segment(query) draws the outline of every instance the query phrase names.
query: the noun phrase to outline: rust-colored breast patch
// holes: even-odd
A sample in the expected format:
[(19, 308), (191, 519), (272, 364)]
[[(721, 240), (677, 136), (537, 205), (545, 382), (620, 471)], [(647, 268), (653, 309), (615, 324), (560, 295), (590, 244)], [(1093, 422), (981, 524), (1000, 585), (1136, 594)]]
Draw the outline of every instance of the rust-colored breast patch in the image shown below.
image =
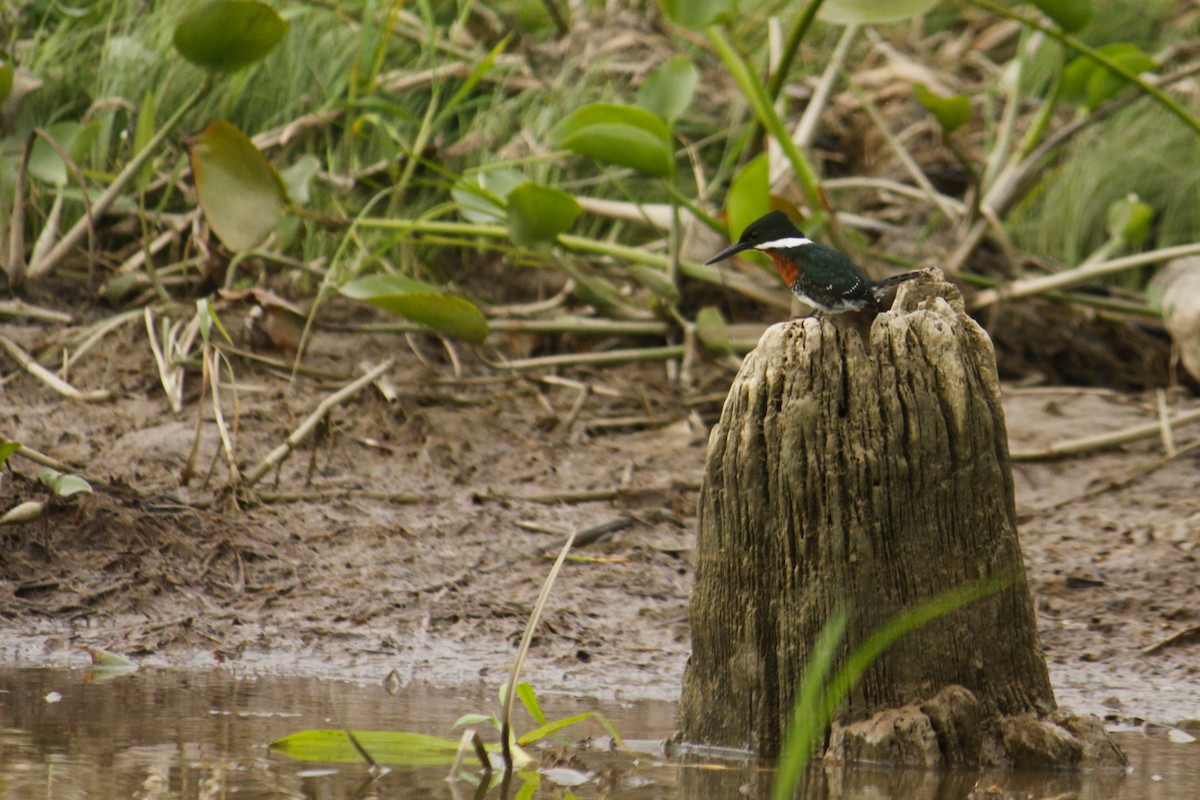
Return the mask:
[(775, 264), (778, 271), (787, 286), (790, 288), (794, 285), (797, 277), (798, 269), (794, 262), (781, 252), (768, 250), (767, 253), (771, 258)]

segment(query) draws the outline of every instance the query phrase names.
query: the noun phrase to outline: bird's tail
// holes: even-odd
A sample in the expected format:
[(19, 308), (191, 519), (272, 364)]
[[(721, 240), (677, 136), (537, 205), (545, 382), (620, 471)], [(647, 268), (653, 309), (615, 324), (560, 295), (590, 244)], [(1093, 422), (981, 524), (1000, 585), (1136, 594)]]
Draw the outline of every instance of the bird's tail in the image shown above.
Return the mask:
[(887, 289), (898, 284), (921, 277), (926, 273), (923, 271), (912, 271), (893, 276), (874, 282), (872, 289), (877, 300), (885, 293)]

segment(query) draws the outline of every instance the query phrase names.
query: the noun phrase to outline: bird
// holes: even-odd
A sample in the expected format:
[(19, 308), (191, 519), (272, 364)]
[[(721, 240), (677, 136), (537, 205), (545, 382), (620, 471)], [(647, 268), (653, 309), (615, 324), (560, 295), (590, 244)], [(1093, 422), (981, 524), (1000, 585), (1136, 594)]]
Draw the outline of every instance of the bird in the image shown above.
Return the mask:
[(745, 228), (738, 241), (715, 255), (705, 265), (711, 265), (746, 250), (755, 249), (770, 256), (783, 279), (797, 298), (817, 311), (834, 314), (860, 310), (879, 301), (890, 287), (916, 278), (925, 273), (918, 271), (908, 272), (879, 280), (871, 280), (843, 253), (833, 248), (812, 241), (797, 228), (783, 211), (775, 210), (761, 217)]

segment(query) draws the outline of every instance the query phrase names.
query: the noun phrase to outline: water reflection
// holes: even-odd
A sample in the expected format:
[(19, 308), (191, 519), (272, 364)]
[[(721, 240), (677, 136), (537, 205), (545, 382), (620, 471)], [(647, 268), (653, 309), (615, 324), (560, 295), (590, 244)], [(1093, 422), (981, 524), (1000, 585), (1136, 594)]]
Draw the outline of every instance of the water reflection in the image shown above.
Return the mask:
[[(302, 678), (242, 678), (225, 671), (144, 670), (106, 682), (87, 682), (85, 672), (53, 669), (0, 670), (0, 798), (99, 798), (297, 798), (328, 799), (418, 797), (459, 799), (504, 797), (500, 786), (480, 787), (467, 780), (446, 783), (446, 768), (396, 769), (375, 777), (362, 765), (305, 763), (269, 753), (266, 746), (275, 739), (303, 729), (349, 727), (372, 730), (407, 730), (454, 737), (451, 726), (462, 713), (493, 711), (495, 688), (481, 685), (449, 693), (413, 686), (393, 698), (381, 687)], [(1200, 748), (1126, 733), (1120, 741), (1133, 766), (1132, 772), (1026, 774), (827, 768), (815, 771), (801, 795), (806, 800), (856, 799), (943, 800), (1074, 797), (1078, 800), (1193, 800), (1200, 795)], [(507, 797), (558, 798), (567, 794), (628, 800), (690, 800), (768, 796), (773, 774), (752, 759), (726, 761), (692, 756), (668, 763), (648, 742), (633, 756), (555, 745), (541, 755), (544, 764), (567, 767), (556, 775), (521, 774), (512, 778)], [(666, 738), (674, 727), (674, 706), (665, 703), (609, 704), (599, 705), (626, 737)], [(550, 719), (597, 708), (596, 703), (563, 696), (542, 697)], [(565, 784), (586, 773), (586, 782), (574, 787)], [(572, 741), (588, 732), (568, 732)]]

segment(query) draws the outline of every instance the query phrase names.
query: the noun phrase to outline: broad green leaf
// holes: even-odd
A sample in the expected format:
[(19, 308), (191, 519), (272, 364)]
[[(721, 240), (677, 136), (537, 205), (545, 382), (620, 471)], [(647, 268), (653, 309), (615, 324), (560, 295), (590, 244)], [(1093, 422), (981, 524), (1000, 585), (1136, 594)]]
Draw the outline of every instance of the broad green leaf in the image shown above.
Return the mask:
[(1125, 198), (1120, 199), (1110, 205), (1107, 215), (1107, 227), (1109, 235), (1125, 245), (1140, 245), (1147, 238), (1154, 215), (1153, 209), (1147, 204), (1141, 201), (1136, 194), (1131, 193)]
[(21, 449), (22, 445), (18, 442), (0, 439), (0, 465), (2, 465), (14, 454)]
[(1032, 0), (1033, 4), (1053, 20), (1065, 33), (1073, 33), (1086, 27), (1093, 15), (1093, 7), (1092, 0)]
[(669, 278), (664, 270), (647, 265), (631, 263), (628, 268), (631, 276), (641, 285), (650, 291), (660, 300), (670, 305), (677, 305), (682, 299), (679, 289)]
[(346, 297), (369, 302), (391, 313), (422, 324), (439, 333), (466, 341), (479, 342), (486, 338), (489, 331), (486, 319), (476, 306), (463, 298), (445, 294), (433, 286), (400, 275), (378, 274), (358, 279), (342, 286), (339, 291)]
[[(49, 125), (44, 129), (62, 147), (77, 165), (86, 155), (97, 135), (100, 126), (96, 123), (84, 124), (74, 122), (65, 122)], [(69, 179), (68, 167), (58, 153), (44, 138), (38, 137), (34, 143), (29, 162), (29, 172), (39, 179), (57, 186), (65, 186)]]
[(647, 76), (640, 87), (638, 93), (637, 105), (655, 114), (669, 125), (685, 111), (692, 101), (698, 81), (698, 73), (692, 62), (687, 56), (679, 54), (666, 61)]
[(510, 237), (515, 244), (524, 247), (553, 244), (558, 235), (570, 228), (583, 210), (571, 195), (554, 188), (526, 181), (508, 194), (507, 224)]
[(753, 158), (734, 179), (726, 198), (727, 219), (731, 241), (735, 241), (749, 224), (772, 210), (769, 195), (769, 165), (766, 152)]
[(275, 228), (283, 217), (287, 202), (282, 181), (275, 169), (247, 137), (233, 125), (223, 120), (215, 120), (200, 133), (186, 142), (200, 204), (212, 229), (225, 245), (235, 252), (249, 249), (261, 243)]
[[(134, 155), (138, 154), (146, 147), (153, 137), (155, 132), (155, 97), (152, 91), (147, 90), (138, 110), (132, 151)], [(135, 184), (140, 191), (144, 191), (154, 173), (154, 158), (146, 161), (139, 171), (135, 179)]]
[(14, 67), (6, 52), (0, 51), (0, 104), (2, 104), (7, 100), (11, 93), (13, 85), (15, 73)]
[(93, 494), (93, 489), (87, 481), (76, 475), (63, 473), (45, 466), (39, 473), (39, 480), (51, 490), (56, 496), (64, 498), (80, 493)]
[[(383, 731), (353, 731), (354, 737), (368, 754), (378, 763), (388, 765), (431, 766), (453, 764), (458, 747), (458, 741), (419, 733)], [(343, 730), (306, 730), (279, 739), (268, 745), (271, 751), (302, 761), (318, 761), (340, 763), (363, 763), (362, 756)]]
[(933, 8), (939, 0), (825, 0), (818, 13), (818, 17), (826, 22), (834, 24), (874, 24), (894, 22), (910, 19), (926, 12)]
[(507, 221), (506, 200), (510, 192), (518, 186), (526, 182), (525, 176), (518, 170), (507, 168), (479, 172), (476, 176), (463, 178), (451, 191), (452, 197), (459, 207), (460, 214), (469, 222), (484, 224)]
[(936, 94), (920, 83), (914, 83), (913, 88), (914, 96), (937, 120), (944, 133), (949, 134), (961, 127), (968, 122), (971, 116), (971, 109), (970, 100), (964, 95), (960, 94), (947, 97)]
[(299, 205), (307, 204), (310, 198), (310, 184), (320, 167), (320, 162), (312, 153), (305, 153), (290, 166), (279, 172), (286, 190), (286, 196)]
[(670, 133), (663, 121), (647, 110), (633, 106), (605, 104), (592, 104), (578, 109), (556, 124), (550, 133), (551, 140), (560, 146), (607, 163), (628, 167), (648, 175), (667, 176), (672, 172), (674, 163)]
[[(1129, 83), (1125, 78), (1113, 72), (1087, 55), (1081, 55), (1070, 62), (1064, 72), (1061, 86), (1063, 99), (1069, 103), (1085, 106), (1090, 112), (1119, 92)], [(1096, 49), (1104, 56), (1136, 74), (1157, 68), (1155, 60), (1132, 43), (1111, 43)]]
[(517, 686), (517, 694), (523, 705), (532, 718), (540, 725), (547, 725), (547, 719), (540, 705), (540, 703), (532, 686), (526, 681), (520, 681)]
[(696, 335), (704, 346), (712, 351), (720, 353), (732, 353), (733, 349), (728, 327), (720, 313), (715, 307), (708, 306), (701, 309), (697, 314), (695, 322)]
[(664, 14), (676, 25), (693, 30), (700, 30), (723, 19), (727, 20), (733, 17), (734, 7), (732, 0), (662, 0), (661, 4)]
[(214, 71), (230, 71), (237, 70), (259, 61), (272, 51), (287, 31), (288, 23), (269, 7), (253, 0), (215, 0), (188, 13), (174, 30), (173, 45), (185, 59), (203, 68)]

